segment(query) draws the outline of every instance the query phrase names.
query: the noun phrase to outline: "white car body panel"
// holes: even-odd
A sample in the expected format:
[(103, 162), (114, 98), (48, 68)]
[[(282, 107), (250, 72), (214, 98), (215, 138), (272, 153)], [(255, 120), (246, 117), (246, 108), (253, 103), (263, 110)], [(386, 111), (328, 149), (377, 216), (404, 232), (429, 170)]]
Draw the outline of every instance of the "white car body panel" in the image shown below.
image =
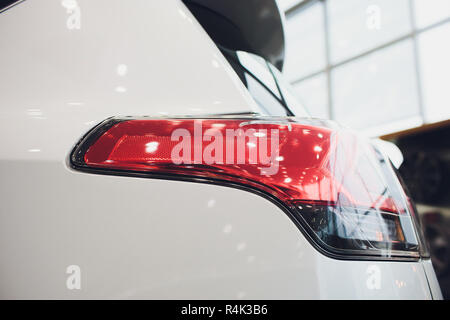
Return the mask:
[[(0, 24), (1, 70), (2, 81), (0, 91), (2, 105), (0, 117), (2, 122), (0, 144), (9, 147), (0, 149), (0, 158), (21, 159), (30, 159), (30, 149), (34, 159), (61, 160), (83, 134), (96, 124), (111, 116), (144, 115), (164, 115), (234, 113), (257, 111), (255, 103), (228, 63), (181, 2), (172, 0), (165, 1), (164, 5), (155, 1), (134, 1), (131, 6), (128, 2), (103, 0), (87, 1), (77, 1), (80, 9), (80, 29), (68, 29), (66, 24), (72, 14), (68, 14), (60, 1), (39, 1), (31, 0), (19, 4), (1, 14)], [(135, 16), (133, 19), (122, 19)]]
[[(400, 262), (344, 261), (328, 258), (314, 248), (280, 208), (262, 197), (245, 191), (220, 186), (185, 182), (98, 175), (76, 172), (66, 163), (74, 144), (97, 123), (111, 116), (233, 113), (257, 110), (254, 102), (232, 69), (183, 4), (178, 1), (145, 1), (78, 0), (81, 28), (68, 28), (68, 19), (75, 11), (67, 12), (61, 1), (44, 1), (28, 0), (0, 14), (0, 173), (1, 208), (0, 213), (0, 299), (27, 298), (115, 298), (292, 299), (340, 298), (347, 299), (426, 299), (439, 298), (439, 289), (433, 281), (431, 293), (429, 286), (431, 267), (428, 262)], [(81, 267), (81, 289), (69, 290), (66, 284), (70, 264)]]
[[(377, 298), (381, 299), (402, 298), (427, 299), (431, 297), (424, 272), (419, 263), (399, 262), (368, 262), (340, 261), (325, 257), (314, 249), (283, 211), (267, 200), (251, 193), (226, 187), (186, 182), (95, 175), (73, 172), (60, 163), (2, 161), (1, 175), (12, 177), (7, 185), (2, 178), (1, 190), (3, 199), (0, 232), (1, 236), (0, 247), (2, 265), (0, 298), (201, 298), (228, 299), (245, 298), (254, 299)], [(66, 285), (66, 267), (77, 264), (81, 269), (81, 290), (67, 290)]]
[(423, 266), (426, 274), (432, 297), (433, 299), (438, 300), (442, 300), (443, 296), (440, 288), (439, 283), (434, 270), (432, 263), (430, 259), (429, 259), (422, 261)]

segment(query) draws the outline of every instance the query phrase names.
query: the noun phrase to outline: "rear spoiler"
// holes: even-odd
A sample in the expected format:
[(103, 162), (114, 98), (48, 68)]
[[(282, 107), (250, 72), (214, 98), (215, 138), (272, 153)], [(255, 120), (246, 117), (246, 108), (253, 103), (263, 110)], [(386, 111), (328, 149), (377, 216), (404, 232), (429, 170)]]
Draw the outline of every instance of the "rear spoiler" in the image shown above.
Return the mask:
[(284, 58), (285, 44), (283, 27), (284, 23), (284, 14), (281, 14), (275, 0), (182, 0), (185, 4), (213, 40), (221, 46), (234, 50), (241, 50), (256, 54), (264, 58), (275, 66), (281, 71), (283, 66)]

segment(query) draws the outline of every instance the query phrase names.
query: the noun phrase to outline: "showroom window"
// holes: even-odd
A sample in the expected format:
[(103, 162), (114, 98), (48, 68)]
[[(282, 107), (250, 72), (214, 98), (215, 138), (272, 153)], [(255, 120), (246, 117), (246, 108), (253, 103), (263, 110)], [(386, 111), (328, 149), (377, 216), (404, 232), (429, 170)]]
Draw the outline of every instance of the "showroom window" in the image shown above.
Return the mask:
[(414, 9), (416, 24), (418, 28), (426, 27), (444, 20), (449, 17), (450, 13), (450, 1), (446, 0), (414, 0)]
[[(418, 40), (418, 45), (420, 61), (420, 71), (423, 89), (423, 101), (425, 112), (425, 117), (427, 121), (436, 121), (448, 117), (448, 111), (450, 108), (449, 78), (450, 64), (450, 22), (441, 27), (430, 30), (419, 35)], [(447, 42), (442, 40), (447, 38)]]
[(323, 36), (324, 30), (324, 14), (321, 2), (316, 2), (305, 10), (303, 10), (288, 20), (285, 30), (285, 34), (286, 52), (284, 70), (285, 68), (285, 75), (289, 80), (293, 81), (310, 74), (324, 69), (326, 65), (326, 59), (325, 40)]
[(305, 106), (314, 106), (314, 109), (310, 111), (312, 111), (315, 117), (326, 118), (330, 118), (328, 107), (328, 102), (327, 79), (324, 71), (312, 77), (310, 77), (293, 85), (294, 92), (301, 103)]
[(337, 63), (393, 40), (411, 31), (411, 23), (408, 13), (408, 0), (379, 0), (375, 1), (357, 0), (329, 0), (327, 4), (327, 13), (329, 29), (330, 57), (331, 63)]
[(450, 41), (450, 0), (442, 0), (278, 0), (279, 6), (286, 14), (285, 34), (286, 42), (286, 52), (283, 73), (293, 86), (296, 96), (310, 111), (313, 116), (336, 119), (352, 128), (364, 131), (371, 136), (376, 136), (416, 127), (422, 124), (441, 121), (450, 118), (450, 96), (446, 79), (450, 73)]
[(419, 115), (418, 99), (416, 93), (416, 74), (414, 70), (414, 60), (411, 40), (407, 39), (383, 50), (377, 51), (332, 69), (331, 74), (331, 80), (333, 89), (332, 96), (335, 111), (334, 116), (340, 123), (356, 129), (361, 129), (378, 125), (383, 125), (386, 120), (398, 120)]

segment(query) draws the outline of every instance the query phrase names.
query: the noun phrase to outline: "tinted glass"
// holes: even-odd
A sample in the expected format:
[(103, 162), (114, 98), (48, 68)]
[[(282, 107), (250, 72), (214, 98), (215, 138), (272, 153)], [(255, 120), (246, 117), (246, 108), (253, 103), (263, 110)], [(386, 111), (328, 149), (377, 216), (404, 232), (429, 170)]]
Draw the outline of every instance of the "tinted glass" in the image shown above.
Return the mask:
[(7, 7), (14, 3), (15, 2), (17, 2), (17, 0), (3, 0), (1, 1), (0, 2), (0, 10), (2, 10)]

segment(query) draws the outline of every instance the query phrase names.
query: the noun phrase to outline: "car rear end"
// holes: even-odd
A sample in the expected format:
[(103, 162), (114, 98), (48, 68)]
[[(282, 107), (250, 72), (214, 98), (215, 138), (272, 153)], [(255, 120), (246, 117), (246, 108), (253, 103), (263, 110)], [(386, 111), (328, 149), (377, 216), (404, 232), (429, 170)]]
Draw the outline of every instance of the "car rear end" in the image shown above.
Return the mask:
[[(106, 298), (281, 299), (441, 299), (440, 291), (416, 221), (414, 206), (396, 176), (394, 167), (382, 150), (331, 121), (313, 119), (286, 103), (274, 109), (264, 107), (249, 87), (250, 79), (265, 84), (250, 68), (239, 69), (244, 54), (215, 42), (184, 3), (177, 1), (86, 1), (26, 1), (20, 2), (0, 13), (0, 140), (1, 204), (0, 219), (0, 297), (6, 299), (26, 298), (61, 299)], [(260, 51), (275, 64), (267, 65), (281, 100), (286, 100), (274, 66), (281, 55)], [(221, 138), (208, 159), (204, 157), (210, 144)], [(230, 140), (235, 143), (233, 156), (226, 159)], [(183, 153), (173, 153), (175, 146), (185, 141)], [(79, 283), (73, 285), (72, 270), (76, 270)], [(239, 140), (244, 149), (239, 159)]]

